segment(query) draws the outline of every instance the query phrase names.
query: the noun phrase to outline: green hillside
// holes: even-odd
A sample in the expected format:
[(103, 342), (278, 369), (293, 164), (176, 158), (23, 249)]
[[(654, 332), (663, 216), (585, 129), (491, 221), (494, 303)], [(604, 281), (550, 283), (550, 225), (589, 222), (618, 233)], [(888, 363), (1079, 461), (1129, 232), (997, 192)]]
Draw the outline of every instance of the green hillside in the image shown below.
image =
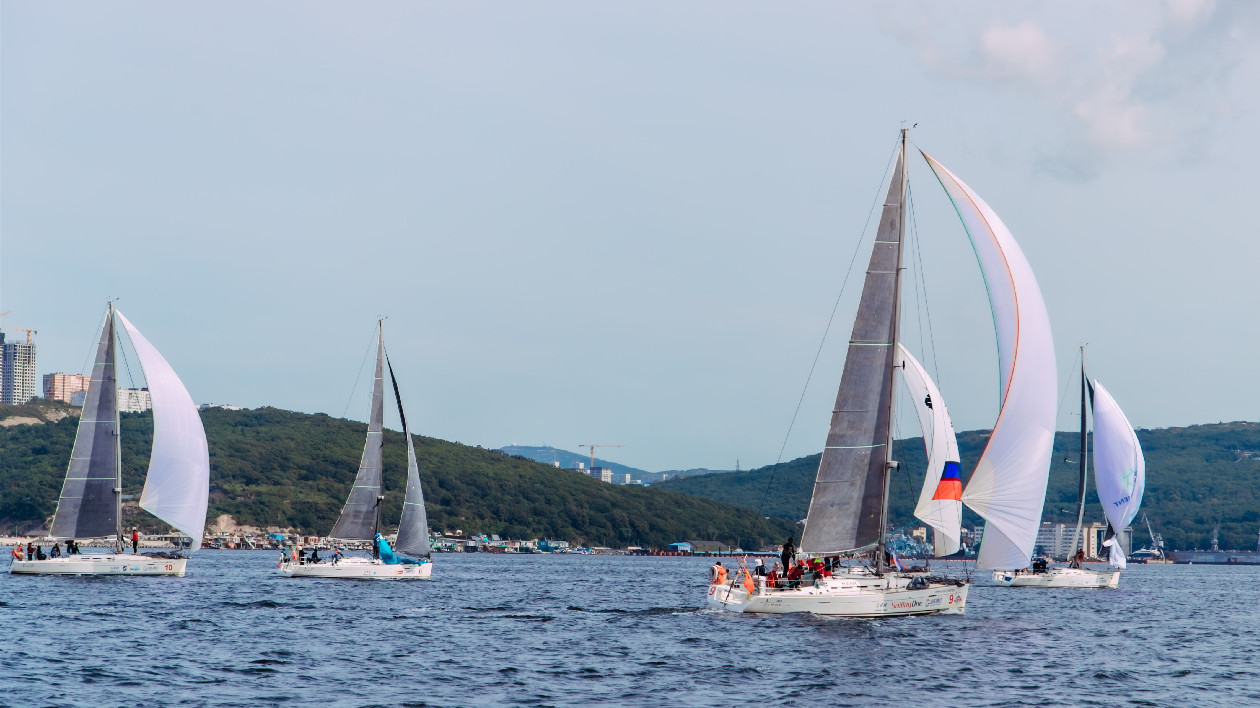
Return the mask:
[[(750, 548), (779, 541), (795, 529), (789, 521), (766, 519), (730, 505), (655, 488), (611, 485), (575, 473), (494, 451), (416, 436), (417, 454), (432, 528), (519, 538), (542, 537), (618, 547), (637, 545), (659, 547), (684, 539), (715, 541)], [(310, 415), (265, 408), (251, 411), (206, 410), (202, 414), (212, 456), (210, 519), (228, 513), (240, 524), (287, 527), (311, 534), (327, 534), (340, 510), (355, 473), (367, 426), (321, 414)], [(49, 420), (71, 412), (75, 415), (51, 422), (0, 427), (0, 530), (29, 530), (42, 524), (55, 509), (77, 423), (77, 410), (54, 404), (0, 407), (0, 422), (18, 416)], [(123, 415), (124, 494), (139, 494), (151, 438), (151, 417), (148, 413)], [(400, 515), (405, 457), (401, 433), (387, 432), (385, 439), (386, 490), (385, 524), (395, 524)], [(158, 529), (160, 522), (141, 514), (142, 523)]]
[[(1214, 523), (1221, 521), (1221, 548), (1254, 549), (1260, 526), (1260, 423), (1239, 422), (1137, 431), (1147, 461), (1147, 482), (1143, 508), (1170, 549), (1207, 548)], [(813, 455), (749, 471), (668, 480), (653, 486), (761, 509), (764, 514), (799, 520), (805, 516), (820, 455)], [(1078, 433), (1057, 433), (1043, 521), (1074, 522)], [(894, 450), (902, 468), (893, 475), (890, 517), (896, 526), (913, 523), (912, 513), (926, 461), (921, 437), (898, 441)], [(981, 452), (989, 431), (971, 431), (957, 434), (966, 480)], [(1103, 520), (1096, 496), (1091, 490), (1087, 508), (1087, 519)], [(963, 518), (966, 525), (980, 525), (981, 519), (968, 510)], [(1146, 529), (1135, 527), (1135, 543), (1146, 544)]]

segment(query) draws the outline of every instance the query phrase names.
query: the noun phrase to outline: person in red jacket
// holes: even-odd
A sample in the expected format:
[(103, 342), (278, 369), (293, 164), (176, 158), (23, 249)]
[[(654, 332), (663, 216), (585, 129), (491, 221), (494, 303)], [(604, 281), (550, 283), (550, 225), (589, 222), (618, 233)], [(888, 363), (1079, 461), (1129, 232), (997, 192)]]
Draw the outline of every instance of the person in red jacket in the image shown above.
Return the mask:
[(138, 546), (140, 537), (137, 529), (133, 528), (133, 532), (131, 537), (131, 541), (133, 549), (133, 554), (138, 554)]

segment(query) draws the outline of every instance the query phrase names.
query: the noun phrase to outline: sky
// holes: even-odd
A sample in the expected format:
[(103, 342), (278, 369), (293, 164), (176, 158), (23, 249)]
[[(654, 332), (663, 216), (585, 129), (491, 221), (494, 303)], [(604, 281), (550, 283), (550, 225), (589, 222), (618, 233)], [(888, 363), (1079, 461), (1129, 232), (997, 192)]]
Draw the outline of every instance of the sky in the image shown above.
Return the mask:
[[(1075, 429), (1077, 347), (1138, 428), (1260, 418), (1260, 329), (1255, 312), (1260, 245), (1253, 208), (1259, 159), (1260, 5), (1249, 2), (724, 2), (486, 2), (0, 3), (0, 308), (5, 326), (37, 329), (39, 373), (84, 371), (108, 298), (165, 354), (196, 400), (367, 418), (368, 354), (378, 316), (416, 433), (477, 445), (619, 443), (600, 456), (645, 469), (757, 467), (822, 449), (871, 236), (868, 222), (904, 120), (913, 142), (973, 187), (1000, 215), (1028, 255), (1048, 306), (1057, 347), (1061, 429)], [(910, 163), (913, 219), (902, 338), (935, 376), (959, 430), (991, 427), (999, 408), (996, 345), (984, 286), (965, 232), (918, 155)], [(909, 412), (897, 432), (919, 434)]]

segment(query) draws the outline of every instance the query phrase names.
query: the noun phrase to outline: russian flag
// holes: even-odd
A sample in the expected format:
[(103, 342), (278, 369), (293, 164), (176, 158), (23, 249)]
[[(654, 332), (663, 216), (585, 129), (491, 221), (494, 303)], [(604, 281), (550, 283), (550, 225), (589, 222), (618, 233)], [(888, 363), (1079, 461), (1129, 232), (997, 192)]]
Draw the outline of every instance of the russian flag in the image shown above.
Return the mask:
[(960, 477), (960, 466), (958, 461), (946, 461), (938, 485), (932, 498), (934, 500), (952, 500), (957, 501), (961, 499), (962, 487)]

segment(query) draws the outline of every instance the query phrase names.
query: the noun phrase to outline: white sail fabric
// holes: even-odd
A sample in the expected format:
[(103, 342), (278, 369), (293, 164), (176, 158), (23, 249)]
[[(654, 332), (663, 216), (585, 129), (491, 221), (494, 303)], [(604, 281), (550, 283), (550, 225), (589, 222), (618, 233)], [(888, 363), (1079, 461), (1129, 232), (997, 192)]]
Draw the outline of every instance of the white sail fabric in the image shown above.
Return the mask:
[(1037, 281), (1021, 249), (997, 215), (978, 195), (934, 159), (923, 154), (952, 201), (973, 245), (985, 280), (996, 330), (1001, 378), (1001, 408), (989, 440), (961, 500), (987, 520), (984, 536), (977, 560), (978, 567), (1008, 569), (1026, 567), (1031, 557), (1043, 509), (1055, 428), (1057, 375), (1049, 318)]
[(1105, 541), (1103, 545), (1108, 548), (1108, 563), (1122, 570), (1127, 567), (1127, 561), (1120, 542), (1120, 537), (1117, 535)]
[(192, 538), (191, 550), (199, 549), (203, 534), (208, 502), (209, 474), (208, 446), (202, 422), (193, 400), (176, 374), (161, 354), (119, 311), (115, 310), (116, 316), (126, 330), (140, 360), (153, 405), (153, 443), (147, 475), (140, 501), (141, 507)]
[(959, 454), (955, 432), (942, 396), (923, 366), (899, 343), (899, 350), (903, 364), (903, 380), (915, 404), (924, 438), (927, 457), (927, 468), (924, 481), (914, 515), (934, 529), (935, 555), (941, 557), (951, 555), (959, 550), (962, 506), (959, 500), (934, 498), (937, 494), (947, 462), (959, 463)]
[(1145, 482), (1145, 462), (1139, 441), (1133, 428), (1116, 402), (1095, 378), (1093, 382), (1094, 443), (1094, 471), (1099, 498), (1111, 527), (1118, 534), (1133, 521), (1141, 505)]

